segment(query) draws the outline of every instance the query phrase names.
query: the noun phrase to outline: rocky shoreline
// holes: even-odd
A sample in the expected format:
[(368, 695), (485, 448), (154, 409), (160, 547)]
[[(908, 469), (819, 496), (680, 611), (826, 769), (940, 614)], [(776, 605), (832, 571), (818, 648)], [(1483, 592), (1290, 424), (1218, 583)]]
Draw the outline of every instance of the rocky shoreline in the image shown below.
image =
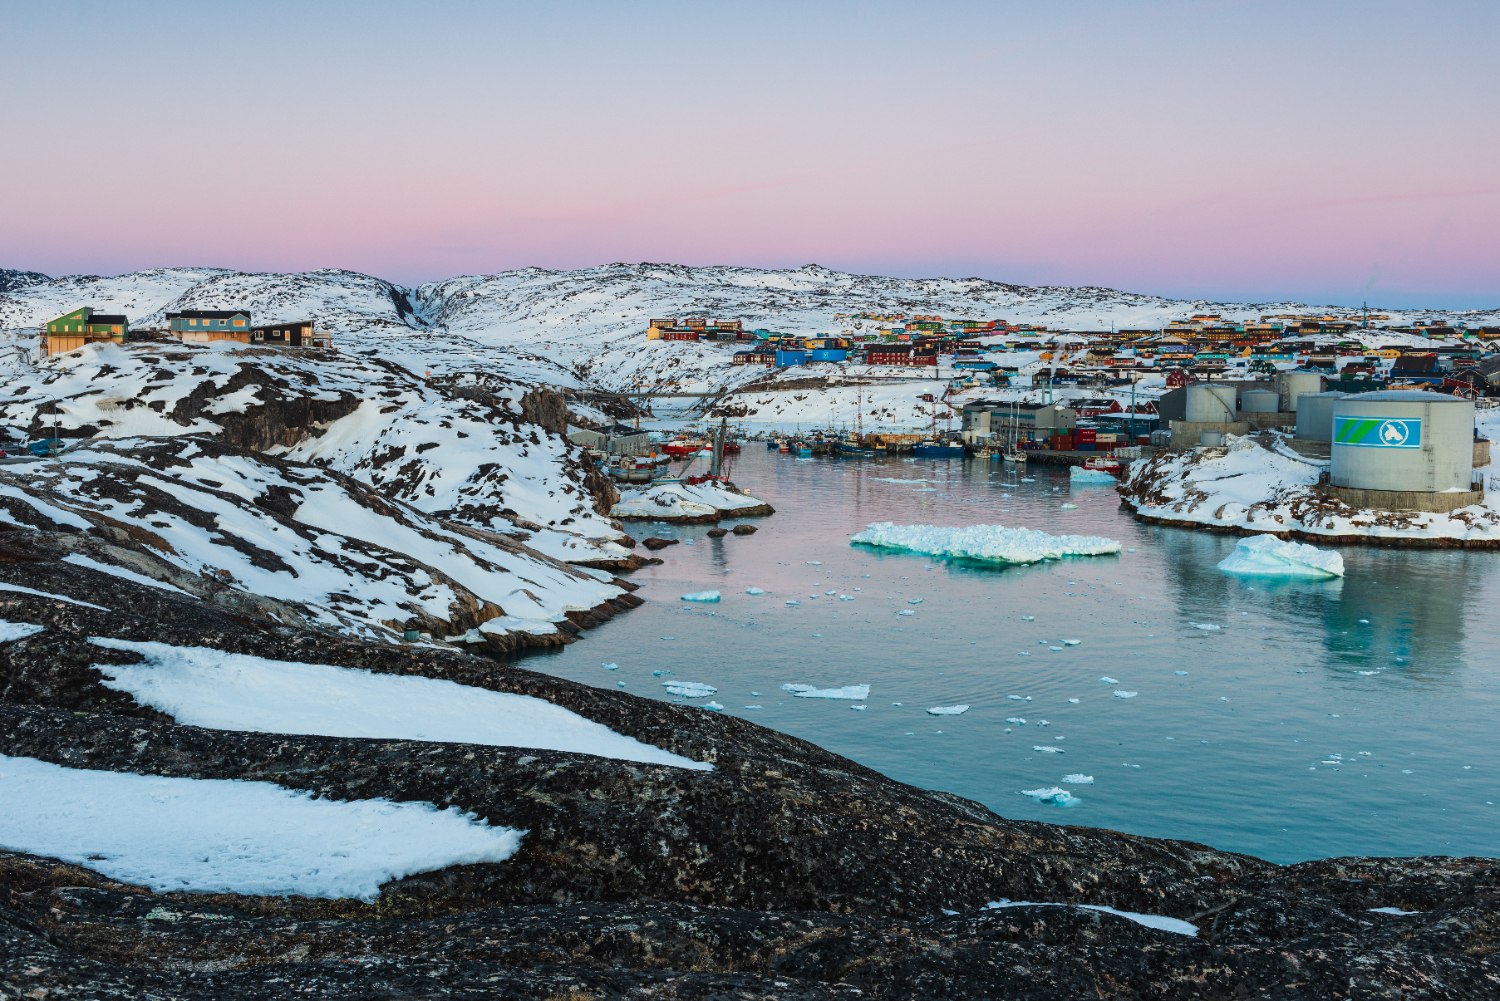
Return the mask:
[[(43, 631), (0, 644), (0, 754), (91, 770), (270, 782), (326, 800), (384, 799), (458, 807), (490, 823), (525, 830), (520, 850), (506, 862), (451, 866), (390, 881), (375, 901), (147, 891), (72, 865), (15, 852), (0, 853), (0, 996), (66, 998), (847, 998), (1485, 998), (1500, 995), (1500, 869), (1494, 859), (1339, 859), (1285, 867), (1200, 845), (1002, 818), (970, 801), (901, 784), (816, 746), (728, 716), (570, 683), (489, 658), (423, 645), (372, 644), (299, 624), (287, 624), (78, 567), (12, 544), (0, 552), (0, 581), (47, 594), (0, 590), (0, 618)], [(90, 643), (99, 636), (416, 676), (545, 699), (636, 739), (715, 766), (700, 772), (555, 751), (409, 740), (224, 731), (185, 725), (103, 684), (94, 663), (127, 663), (139, 655)], [(985, 907), (1001, 900), (1093, 905), (1192, 922), (1196, 936), (1146, 926), (1126, 916), (1072, 906)]]

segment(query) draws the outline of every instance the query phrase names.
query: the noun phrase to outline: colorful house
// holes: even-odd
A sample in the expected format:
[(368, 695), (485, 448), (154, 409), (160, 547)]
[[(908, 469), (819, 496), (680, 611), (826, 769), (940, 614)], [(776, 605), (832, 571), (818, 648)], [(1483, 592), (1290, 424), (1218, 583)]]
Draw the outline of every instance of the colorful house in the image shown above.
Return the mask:
[(247, 344), (250, 340), (251, 318), (247, 311), (233, 310), (187, 310), (166, 313), (169, 332), (178, 340), (191, 343), (203, 343), (224, 340), (232, 340)]
[(331, 335), (317, 332), (312, 320), (303, 320), (251, 327), (250, 336), (250, 343), (267, 346), (322, 348), (332, 349)]
[(96, 313), (92, 307), (80, 307), (45, 324), (46, 355), (50, 356), (78, 349), (87, 344), (103, 342), (122, 343), (128, 330), (128, 319), (123, 315)]

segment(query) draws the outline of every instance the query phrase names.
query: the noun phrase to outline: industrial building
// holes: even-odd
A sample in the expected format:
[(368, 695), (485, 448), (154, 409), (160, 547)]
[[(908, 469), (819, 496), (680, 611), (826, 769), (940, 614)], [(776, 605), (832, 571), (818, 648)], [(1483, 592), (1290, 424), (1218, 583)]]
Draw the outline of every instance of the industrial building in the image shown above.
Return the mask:
[(963, 407), (961, 429), (963, 440), (967, 445), (976, 445), (992, 438), (1004, 438), (1013, 434), (1022, 439), (1045, 441), (1058, 434), (1064, 434), (1076, 427), (1076, 414), (1069, 408), (1052, 404), (1018, 403), (1011, 401), (984, 400), (970, 403)]

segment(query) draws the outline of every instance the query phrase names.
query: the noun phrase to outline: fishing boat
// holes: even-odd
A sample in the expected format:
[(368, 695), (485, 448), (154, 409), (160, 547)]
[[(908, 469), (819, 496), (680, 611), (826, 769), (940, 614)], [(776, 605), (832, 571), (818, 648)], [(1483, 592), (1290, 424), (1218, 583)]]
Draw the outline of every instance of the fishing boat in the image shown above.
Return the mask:
[(846, 457), (871, 457), (875, 456), (875, 450), (862, 444), (858, 438), (851, 435), (834, 443), (834, 454)]
[(913, 447), (913, 455), (917, 457), (942, 458), (962, 458), (965, 454), (964, 446), (960, 442), (931, 440), (915, 443)]
[(662, 451), (667, 455), (673, 458), (687, 458), (709, 449), (709, 443), (701, 439), (676, 438), (663, 444)]
[(613, 480), (626, 483), (649, 483), (658, 478), (666, 471), (668, 463), (667, 457), (658, 455), (642, 456), (615, 456), (605, 467), (605, 473)]
[(1122, 464), (1117, 460), (1111, 457), (1101, 456), (1095, 456), (1087, 459), (1083, 462), (1081, 468), (1088, 470), (1103, 472), (1113, 475), (1118, 475), (1122, 469)]

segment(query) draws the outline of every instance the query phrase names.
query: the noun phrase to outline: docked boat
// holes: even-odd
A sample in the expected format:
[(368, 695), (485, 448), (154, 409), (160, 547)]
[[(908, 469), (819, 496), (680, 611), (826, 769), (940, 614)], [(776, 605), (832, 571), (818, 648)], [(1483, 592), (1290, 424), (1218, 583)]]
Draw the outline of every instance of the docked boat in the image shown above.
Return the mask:
[(709, 443), (701, 439), (676, 438), (663, 444), (662, 451), (668, 456), (675, 458), (685, 458), (693, 456), (710, 449)]
[(913, 455), (917, 457), (942, 458), (963, 458), (965, 454), (964, 446), (957, 442), (945, 442), (933, 440), (928, 440), (916, 443), (913, 447)]
[(604, 467), (606, 474), (609, 478), (618, 482), (637, 484), (650, 482), (661, 477), (666, 471), (668, 464), (668, 457), (659, 455), (643, 456), (624, 455), (613, 457)]
[(1118, 475), (1122, 469), (1122, 464), (1114, 458), (1105, 456), (1095, 456), (1087, 459), (1083, 462), (1081, 468), (1087, 470), (1103, 472), (1113, 475)]
[(1017, 447), (1013, 446), (1003, 453), (1001, 457), (1004, 463), (1009, 464), (1022, 465), (1027, 462), (1027, 457), (1024, 451)]

